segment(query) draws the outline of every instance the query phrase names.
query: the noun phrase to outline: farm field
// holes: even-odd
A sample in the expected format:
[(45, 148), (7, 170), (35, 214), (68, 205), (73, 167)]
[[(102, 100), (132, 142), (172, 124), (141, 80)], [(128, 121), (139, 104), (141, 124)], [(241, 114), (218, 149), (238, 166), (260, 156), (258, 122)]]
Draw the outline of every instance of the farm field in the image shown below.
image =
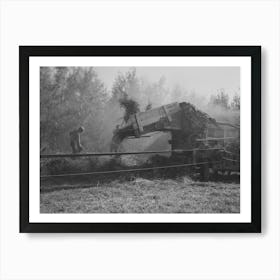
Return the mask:
[(150, 180), (141, 178), (137, 178), (131, 181), (124, 181), (115, 180), (107, 183), (64, 185), (55, 186), (44, 190), (44, 185), (41, 185), (40, 206), (41, 213), (240, 213), (240, 187), (239, 183), (211, 182), (201, 182), (192, 180), (186, 177), (175, 179), (164, 179)]

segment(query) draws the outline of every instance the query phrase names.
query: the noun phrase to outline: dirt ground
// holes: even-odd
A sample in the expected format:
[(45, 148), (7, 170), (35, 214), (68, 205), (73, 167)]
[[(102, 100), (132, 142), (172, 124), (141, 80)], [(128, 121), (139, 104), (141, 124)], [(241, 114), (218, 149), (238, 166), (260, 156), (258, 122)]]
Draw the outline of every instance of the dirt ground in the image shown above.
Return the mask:
[(40, 209), (41, 213), (240, 213), (240, 185), (236, 183), (212, 182), (202, 182), (194, 181), (186, 177), (174, 179), (149, 180), (141, 178), (137, 178), (131, 181), (122, 182), (118, 180), (106, 183), (89, 184), (61, 185), (51, 189), (44, 191), (44, 186), (41, 186), (40, 205)]

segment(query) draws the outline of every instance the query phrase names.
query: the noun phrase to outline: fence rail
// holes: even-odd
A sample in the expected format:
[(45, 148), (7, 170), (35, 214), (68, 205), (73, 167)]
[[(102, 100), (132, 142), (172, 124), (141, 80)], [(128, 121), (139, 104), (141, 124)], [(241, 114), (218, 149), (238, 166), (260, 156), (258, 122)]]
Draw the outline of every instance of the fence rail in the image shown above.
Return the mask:
[(232, 159), (226, 158), (223, 157), (223, 160), (234, 162), (240, 163), (240, 161)]
[(236, 139), (236, 137), (229, 137), (217, 138), (213, 137), (209, 137), (207, 138), (201, 139), (197, 139), (195, 140), (199, 142), (214, 141), (221, 141), (233, 139)]
[(94, 153), (74, 154), (41, 154), (40, 157), (41, 159), (50, 158), (64, 158), (83, 157), (92, 157), (97, 156), (95, 157), (102, 156), (116, 156), (125, 155), (144, 154), (155, 154), (174, 153), (180, 153), (197, 151), (224, 150), (224, 148), (201, 148), (203, 149), (197, 148), (199, 149), (182, 149), (170, 150), (156, 151), (152, 151), (132, 152), (125, 152), (105, 153)]
[[(89, 172), (81, 173), (73, 173), (63, 174), (43, 175), (39, 177), (42, 179), (46, 178), (59, 177), (78, 176), (98, 175), (101, 174), (111, 174), (129, 172), (135, 172), (146, 171), (164, 169), (177, 168), (190, 166), (201, 165), (205, 165), (210, 163), (211, 162), (202, 162), (198, 163), (183, 164), (175, 165), (162, 166), (152, 167), (141, 168), (125, 169), (120, 170), (102, 171)], [(212, 163), (217, 163), (222, 161), (213, 161)]]
[[(229, 161), (235, 162), (239, 162), (239, 161), (227, 158), (223, 158), (223, 160), (217, 161), (192, 163), (172, 165), (151, 167), (140, 168), (126, 169), (117, 170), (99, 171), (89, 172), (75, 173), (55, 174), (43, 175), (39, 177), (42, 179), (61, 177), (85, 176), (91, 175), (112, 174), (128, 172), (138, 172), (163, 169), (178, 168), (190, 166), (196, 166), (223, 162), (224, 160)], [(205, 151), (209, 151), (216, 150), (225, 151), (226, 153), (233, 154), (233, 153), (227, 151), (223, 148), (205, 148), (199, 149), (179, 149), (173, 150), (155, 151), (133, 152), (128, 152), (106, 153), (96, 153), (74, 154), (52, 154), (40, 155), (40, 159), (53, 158), (69, 158), (78, 157), (111, 156), (131, 155), (144, 154), (154, 154), (173, 153), (171, 152), (179, 153), (190, 152)]]

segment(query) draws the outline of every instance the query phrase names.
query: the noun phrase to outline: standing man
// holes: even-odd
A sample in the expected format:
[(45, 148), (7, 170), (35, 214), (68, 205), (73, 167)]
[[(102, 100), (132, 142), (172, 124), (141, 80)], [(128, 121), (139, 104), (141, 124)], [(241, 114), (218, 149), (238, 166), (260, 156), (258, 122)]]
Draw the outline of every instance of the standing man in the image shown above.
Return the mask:
[(80, 141), (80, 134), (84, 132), (84, 127), (80, 126), (79, 128), (74, 130), (69, 133), (70, 137), (70, 144), (72, 149), (72, 153), (74, 154), (79, 153), (83, 150), (83, 148)]

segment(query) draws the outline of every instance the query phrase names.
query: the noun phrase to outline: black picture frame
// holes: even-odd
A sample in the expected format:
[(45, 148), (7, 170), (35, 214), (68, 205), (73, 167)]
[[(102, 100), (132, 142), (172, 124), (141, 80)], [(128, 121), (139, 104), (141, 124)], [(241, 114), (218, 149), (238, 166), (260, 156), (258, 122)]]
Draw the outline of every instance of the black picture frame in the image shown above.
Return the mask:
[[(261, 232), (261, 46), (19, 46), (19, 96), (20, 102), (19, 106), (20, 126), (20, 233), (26, 233), (121, 233), (235, 233), (257, 233)], [(251, 57), (251, 167), (251, 223), (33, 223), (29, 221), (29, 119), (29, 58), (33, 56), (219, 56), (246, 56)]]

